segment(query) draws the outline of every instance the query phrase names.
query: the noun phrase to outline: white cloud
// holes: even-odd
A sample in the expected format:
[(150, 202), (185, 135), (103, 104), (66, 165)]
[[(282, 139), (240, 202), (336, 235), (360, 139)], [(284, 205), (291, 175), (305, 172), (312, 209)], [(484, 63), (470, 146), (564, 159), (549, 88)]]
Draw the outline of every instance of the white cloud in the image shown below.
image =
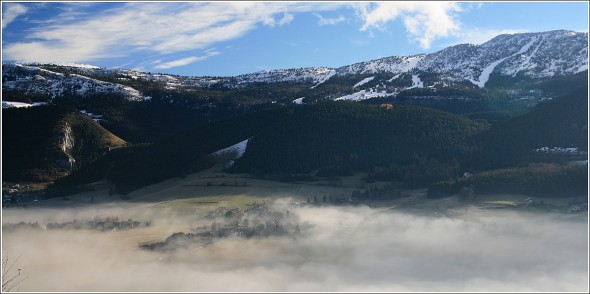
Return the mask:
[(290, 23), (294, 18), (293, 14), (289, 13), (283, 13), (283, 17), (279, 20), (278, 21), (273, 18), (275, 17), (269, 16), (264, 18), (263, 22), (264, 24), (272, 27), (279, 26), (279, 27), (284, 25)]
[[(362, 21), (361, 31), (367, 31), (372, 35), (372, 29), (386, 29), (387, 24), (396, 20), (402, 21), (411, 39), (418, 42), (422, 48), (429, 48), (435, 39), (455, 35), (461, 29), (456, 14), (462, 10), (458, 3), (450, 2), (413, 2), (343, 3), (279, 2), (198, 2), (154, 3), (139, 2), (121, 4), (105, 11), (89, 12), (73, 7), (43, 22), (23, 33), (26, 37), (16, 42), (4, 40), (3, 59), (27, 62), (90, 62), (102, 59), (132, 56), (138, 56), (142, 53), (165, 55), (179, 53), (191, 56), (188, 52), (210, 47), (217, 43), (240, 38), (260, 26), (280, 27), (291, 23), (298, 12), (314, 12), (320, 25), (334, 25), (347, 21), (346, 17), (342, 15), (334, 18), (325, 18), (318, 12), (331, 11), (343, 8), (352, 9)], [(3, 26), (10, 22), (8, 9), (3, 18)]]
[(152, 63), (155, 64), (154, 68), (159, 69), (167, 69), (175, 67), (184, 66), (195, 62), (204, 60), (217, 55), (220, 53), (216, 51), (209, 51), (203, 56), (194, 56), (175, 60), (167, 62), (162, 63), (161, 60), (157, 60)]
[(155, 66), (155, 68), (160, 69), (166, 69), (187, 65), (194, 62), (201, 60), (203, 60), (203, 57), (202, 57), (192, 56), (194, 57), (190, 57), (176, 60), (159, 64)]
[(453, 35), (460, 29), (461, 25), (455, 13), (463, 11), (457, 2), (380, 2), (378, 3), (364, 3), (354, 5), (357, 14), (364, 22), (361, 31), (366, 31), (372, 28), (385, 30), (388, 23), (401, 18), (407, 31), (413, 39), (419, 42), (420, 46), (425, 49), (430, 48), (432, 41), (439, 38)]
[(345, 21), (346, 21), (346, 18), (345, 17), (341, 15), (336, 18), (326, 18), (321, 15), (317, 13), (314, 13), (315, 16), (318, 17), (318, 25), (322, 26), (327, 25), (336, 25)]
[(15, 20), (19, 16), (24, 14), (28, 11), (27, 7), (21, 4), (15, 3), (3, 3), (2, 6), (3, 11), (2, 18), (2, 29), (3, 29), (9, 24)]
[(218, 2), (214, 3), (193, 2), (189, 3), (128, 3), (120, 7), (97, 13), (77, 21), (59, 22), (59, 15), (46, 24), (33, 29), (25, 41), (15, 43), (5, 42), (4, 58), (20, 61), (59, 62), (70, 62), (91, 61), (103, 58), (128, 56), (139, 51), (145, 51), (166, 54), (205, 48), (217, 43), (241, 37), (261, 24), (274, 27), (286, 25), (294, 19), (293, 12), (315, 11), (337, 7), (328, 3), (319, 4), (311, 3), (247, 2)]

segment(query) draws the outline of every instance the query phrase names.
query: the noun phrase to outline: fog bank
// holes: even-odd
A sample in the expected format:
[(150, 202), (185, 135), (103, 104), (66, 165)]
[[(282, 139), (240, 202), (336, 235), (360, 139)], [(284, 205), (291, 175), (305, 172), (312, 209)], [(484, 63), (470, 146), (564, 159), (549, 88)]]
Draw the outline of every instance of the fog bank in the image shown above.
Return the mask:
[(562, 214), (535, 214), (522, 212), (467, 210), (453, 217), (433, 217), (359, 207), (293, 208), (301, 221), (309, 223), (312, 227), (303, 234), (295, 236), (245, 239), (236, 237), (223, 239), (212, 245), (168, 252), (156, 252), (139, 249), (139, 241), (164, 239), (168, 234), (188, 229), (200, 220), (164, 214), (106, 208), (75, 212), (27, 211), (10, 212), (2, 218), (4, 222), (19, 220), (48, 221), (53, 213), (62, 219), (86, 216), (114, 214), (152, 219), (154, 225), (148, 228), (114, 232), (101, 232), (77, 230), (21, 230), (3, 233), (3, 251), (10, 257), (22, 255), (17, 265), (27, 279), (20, 284), (19, 291), (194, 291), (466, 291), (588, 291), (588, 233), (587, 220)]

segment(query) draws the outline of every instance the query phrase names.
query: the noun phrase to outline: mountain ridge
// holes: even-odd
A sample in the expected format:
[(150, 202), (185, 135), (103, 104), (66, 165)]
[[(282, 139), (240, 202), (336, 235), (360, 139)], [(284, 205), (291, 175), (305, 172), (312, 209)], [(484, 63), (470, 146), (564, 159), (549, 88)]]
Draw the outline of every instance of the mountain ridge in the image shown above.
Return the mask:
[[(175, 89), (196, 87), (207, 88), (213, 87), (238, 88), (258, 83), (276, 83), (280, 82), (311, 83), (314, 88), (334, 77), (384, 73), (393, 74), (391, 81), (398, 75), (405, 73), (433, 73), (441, 75), (441, 79), (451, 81), (468, 81), (482, 89), (491, 73), (498, 73), (505, 76), (523, 75), (535, 78), (542, 78), (577, 73), (588, 69), (588, 33), (560, 30), (553, 31), (499, 35), (480, 45), (466, 44), (454, 45), (430, 54), (418, 54), (406, 56), (391, 56), (342, 66), (337, 68), (323, 67), (313, 67), (269, 70), (224, 77), (196, 76), (181, 76), (169, 74), (154, 74), (126, 69), (100, 68), (88, 66), (65, 65), (61, 67), (77, 70), (79, 75), (85, 73), (97, 76), (116, 74), (125, 75), (132, 79), (142, 79), (155, 82), (164, 82), (168, 88)], [(141, 95), (122, 85), (120, 91), (128, 91), (125, 96), (141, 101)], [(3, 87), (17, 88), (8, 81)], [(54, 76), (60, 73), (51, 73), (43, 72)], [(33, 63), (28, 70), (33, 70)], [(36, 64), (38, 68), (45, 65)], [(111, 87), (118, 88), (116, 84)]]

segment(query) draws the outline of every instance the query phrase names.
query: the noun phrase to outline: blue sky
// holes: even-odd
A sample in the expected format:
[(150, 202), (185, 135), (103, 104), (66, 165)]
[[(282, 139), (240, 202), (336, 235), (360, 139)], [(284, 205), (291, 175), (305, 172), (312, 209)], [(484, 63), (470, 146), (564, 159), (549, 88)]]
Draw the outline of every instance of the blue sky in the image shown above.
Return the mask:
[(146, 71), (187, 75), (228, 76), (265, 70), (314, 66), (337, 67), (357, 62), (395, 55), (409, 55), (434, 52), (454, 44), (467, 43), (480, 44), (501, 33), (535, 32), (561, 29), (588, 32), (588, 2), (155, 2), (2, 2), (2, 61), (70, 63), (89, 64), (104, 67), (121, 67)]

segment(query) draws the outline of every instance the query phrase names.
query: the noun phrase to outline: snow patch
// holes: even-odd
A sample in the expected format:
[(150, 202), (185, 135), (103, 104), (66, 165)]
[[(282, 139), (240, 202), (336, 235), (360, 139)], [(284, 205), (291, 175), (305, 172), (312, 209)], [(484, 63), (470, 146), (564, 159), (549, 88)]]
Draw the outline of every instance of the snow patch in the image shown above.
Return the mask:
[(336, 98), (335, 101), (349, 100), (350, 101), (359, 101), (373, 98), (382, 97), (394, 96), (396, 94), (394, 93), (388, 93), (383, 91), (381, 92), (376, 92), (371, 89), (367, 90), (363, 90), (347, 95)]
[(318, 83), (311, 87), (311, 89), (313, 89), (317, 87), (319, 85), (325, 82), (336, 74), (336, 71), (334, 70), (330, 70), (328, 74), (321, 79)]
[(362, 80), (354, 85), (353, 87), (357, 87), (367, 83), (368, 82), (372, 81), (375, 77), (373, 76), (371, 77), (369, 77)]
[(2, 101), (2, 109), (15, 108), (25, 108), (37, 106), (46, 105), (48, 104), (45, 102), (37, 102), (32, 104), (20, 102), (4, 101)]
[(412, 75), (412, 86), (409, 88), (422, 88), (424, 87), (423, 83), (419, 77), (418, 75)]
[(585, 154), (585, 152), (583, 151), (579, 151), (577, 147), (540, 147), (542, 148), (533, 149), (532, 151), (536, 152), (549, 153), (557, 153), (576, 154)]
[(226, 148), (217, 151), (211, 154), (212, 156), (217, 157), (223, 156), (227, 154), (235, 154), (232, 160), (236, 160), (243, 156), (246, 150), (248, 142), (249, 142), (250, 138), (249, 138), (245, 140)]
[(581, 65), (575, 73), (577, 73), (588, 70), (588, 64), (583, 64), (585, 65)]
[(396, 79), (400, 77), (399, 76), (402, 74), (398, 74), (392, 77), (392, 78), (387, 81), (390, 82), (391, 82)]
[(302, 98), (298, 98), (294, 100), (293, 99), (293, 103), (298, 104), (303, 104), (303, 102), (302, 102), (305, 97), (300, 97)]
[(87, 112), (86, 110), (80, 110), (80, 112), (88, 116), (94, 120), (94, 121), (99, 122), (103, 120), (103, 116), (99, 114), (95, 114), (91, 112)]

